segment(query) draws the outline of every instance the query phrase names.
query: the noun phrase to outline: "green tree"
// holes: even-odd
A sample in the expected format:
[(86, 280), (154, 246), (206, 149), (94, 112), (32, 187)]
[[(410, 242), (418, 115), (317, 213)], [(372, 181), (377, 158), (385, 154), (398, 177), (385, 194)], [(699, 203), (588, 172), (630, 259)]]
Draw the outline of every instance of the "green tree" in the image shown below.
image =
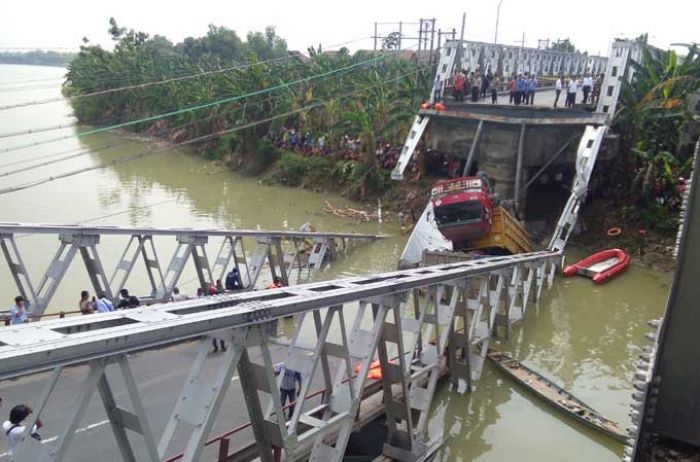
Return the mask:
[(556, 42), (552, 42), (548, 49), (554, 51), (570, 53), (576, 53), (577, 49), (568, 37), (564, 39), (557, 39)]

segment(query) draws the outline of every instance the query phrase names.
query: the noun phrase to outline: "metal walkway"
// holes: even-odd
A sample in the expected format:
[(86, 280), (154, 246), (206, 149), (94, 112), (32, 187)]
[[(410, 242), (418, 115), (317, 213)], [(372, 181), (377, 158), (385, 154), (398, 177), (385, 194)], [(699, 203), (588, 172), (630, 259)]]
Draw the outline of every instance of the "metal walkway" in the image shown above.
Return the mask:
[[(125, 287), (139, 261), (144, 265), (152, 291), (143, 298), (157, 302), (168, 302), (191, 256), (200, 286), (204, 288), (218, 279), (223, 279), (234, 265), (239, 268), (243, 284), (248, 289), (254, 289), (266, 264), (270, 272), (270, 280), (279, 277), (285, 285), (306, 280), (326, 262), (336, 257), (337, 253), (346, 251), (351, 242), (376, 240), (382, 237), (368, 234), (211, 229), (127, 227), (12, 223), (0, 223), (0, 247), (19, 292), (28, 301), (31, 314), (43, 315), (76, 255), (80, 253), (95, 293), (103, 293), (109, 298), (116, 301), (120, 290)], [(56, 235), (60, 244), (38, 284), (32, 281), (16, 238), (20, 235)], [(106, 271), (98, 252), (100, 240), (106, 236), (125, 236), (124, 249), (114, 268), (110, 273)], [(163, 267), (157, 252), (155, 237), (174, 237), (177, 244), (167, 266)], [(216, 256), (211, 265), (206, 248), (214, 240), (220, 241)], [(249, 259), (246, 253), (243, 238), (254, 239), (255, 247)], [(296, 271), (295, 281), (291, 276)]]
[[(273, 461), (274, 446), (283, 448), (288, 460), (295, 460), (299, 448), (312, 444), (311, 461), (341, 461), (373, 359), (379, 360), (389, 425), (385, 454), (399, 460), (414, 461), (432, 445), (427, 436), (428, 415), (440, 372), (450, 357), (451, 380), (466, 387), (479, 376), (490, 340), (499, 325), (507, 333), (510, 325), (523, 318), (530, 303), (539, 300), (543, 288), (550, 286), (563, 253), (545, 251), (276, 289), (224, 295), (103, 314), (45, 321), (0, 329), (0, 381), (40, 371), (53, 370), (31, 419), (41, 416), (65, 367), (88, 361), (91, 373), (76, 393), (76, 401), (55, 446), (39, 444), (26, 434), (14, 460), (18, 462), (62, 461), (94, 391), (98, 391), (124, 460), (134, 460), (133, 438), (126, 437), (127, 429), (140, 435), (152, 462), (164, 458), (175, 434), (188, 439), (184, 460), (197, 462), (234, 372), (238, 371), (262, 461)], [(201, 339), (198, 355), (183, 386), (165, 430), (158, 441), (153, 434), (129, 364), (129, 353), (192, 339)], [(293, 418), (285, 423), (270, 352), (271, 325), (277, 318), (296, 314), (300, 319), (285, 359), (286, 367), (302, 372), (303, 381)], [(201, 372), (211, 362), (209, 334), (228, 340), (231, 345), (218, 362), (217, 380), (203, 382)], [(113, 364), (128, 387), (129, 409), (116, 402), (106, 371)], [(320, 376), (326, 390), (322, 406), (311, 407), (304, 404), (315, 376)], [(255, 347), (261, 362), (254, 362), (248, 352)], [(339, 435), (334, 443), (324, 438), (333, 432)], [(405, 398), (393, 400), (399, 389)]]

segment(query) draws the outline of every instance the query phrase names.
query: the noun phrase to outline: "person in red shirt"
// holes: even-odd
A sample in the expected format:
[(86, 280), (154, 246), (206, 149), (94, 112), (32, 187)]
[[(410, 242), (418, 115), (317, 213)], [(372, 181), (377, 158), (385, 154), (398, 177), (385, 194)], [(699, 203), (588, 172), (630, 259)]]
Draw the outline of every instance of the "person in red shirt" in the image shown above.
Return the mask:
[(466, 80), (462, 72), (458, 72), (454, 80), (454, 95), (455, 101), (464, 101), (464, 95), (466, 84)]

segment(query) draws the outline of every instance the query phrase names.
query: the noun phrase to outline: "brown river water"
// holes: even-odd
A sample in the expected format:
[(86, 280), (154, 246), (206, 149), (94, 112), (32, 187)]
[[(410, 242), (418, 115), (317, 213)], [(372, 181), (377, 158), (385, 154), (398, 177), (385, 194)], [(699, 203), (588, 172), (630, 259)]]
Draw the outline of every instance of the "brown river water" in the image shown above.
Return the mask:
[[(242, 177), (185, 151), (171, 150), (129, 162), (49, 182), (17, 192), (0, 195), (0, 222), (75, 223), (132, 226), (245, 228), (250, 229), (296, 229), (307, 220), (323, 231), (348, 231), (389, 234), (390, 238), (360, 246), (317, 277), (324, 279), (394, 270), (406, 239), (394, 223), (358, 223), (321, 212), (325, 200), (337, 206), (358, 206), (336, 195), (262, 185), (255, 179)], [(530, 308), (524, 321), (513, 330), (510, 340), (497, 342), (495, 346), (510, 353), (563, 386), (609, 418), (627, 426), (634, 363), (643, 346), (647, 320), (661, 316), (669, 289), (669, 275), (633, 266), (625, 274), (601, 287), (586, 279), (557, 279), (553, 290), (544, 293), (539, 306)], [(429, 427), (431, 435), (445, 434), (449, 438), (437, 457), (438, 461), (480, 462), (514, 460), (523, 462), (546, 461), (610, 462), (620, 460), (622, 446), (572, 422), (549, 409), (487, 364), (473, 394), (459, 394), (444, 386), (437, 393)], [(77, 139), (74, 127), (35, 135), (0, 139), (0, 189), (99, 164), (148, 149), (146, 142), (117, 133), (99, 134)], [(0, 105), (60, 97), (60, 81), (8, 85), (1, 82), (60, 77), (65, 71), (60, 68), (0, 65)], [(71, 123), (70, 107), (65, 101), (0, 112), (0, 133)], [(21, 237), (18, 241), (35, 284), (57, 248), (56, 237)], [(76, 310), (79, 291), (90, 286), (80, 262), (76, 260), (56, 295), (52, 309)], [(94, 150), (86, 155), (8, 176), (3, 173), (62, 157), (45, 157), (79, 148)], [(0, 292), (4, 309), (9, 309), (16, 290), (4, 261), (0, 263)], [(98, 248), (107, 267), (118, 258), (125, 241), (121, 238), (105, 238)], [(181, 287), (190, 294), (195, 288), (194, 271), (183, 275)], [(4, 149), (59, 137), (67, 139), (9, 152)], [(174, 239), (166, 245), (158, 249), (163, 259), (174, 246)], [(136, 278), (129, 288), (137, 293), (147, 287)], [(22, 85), (38, 87), (19, 92), (2, 90)], [(582, 252), (572, 249), (568, 260), (582, 256)], [(108, 149), (95, 150), (101, 146), (118, 144)]]

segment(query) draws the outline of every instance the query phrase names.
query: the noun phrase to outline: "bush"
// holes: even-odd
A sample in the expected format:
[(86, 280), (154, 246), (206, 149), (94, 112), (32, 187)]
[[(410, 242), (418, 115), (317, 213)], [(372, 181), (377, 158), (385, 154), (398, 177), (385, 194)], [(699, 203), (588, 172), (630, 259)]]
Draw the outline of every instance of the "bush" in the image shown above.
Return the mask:
[(255, 158), (248, 172), (253, 175), (258, 175), (266, 169), (279, 158), (279, 152), (269, 140), (261, 139), (255, 143)]
[(333, 159), (319, 156), (313, 156), (307, 157), (286, 151), (282, 156), (278, 164), (278, 168), (273, 175), (274, 179), (279, 182), (291, 186), (302, 186), (306, 184), (320, 185), (332, 180), (335, 163)]

